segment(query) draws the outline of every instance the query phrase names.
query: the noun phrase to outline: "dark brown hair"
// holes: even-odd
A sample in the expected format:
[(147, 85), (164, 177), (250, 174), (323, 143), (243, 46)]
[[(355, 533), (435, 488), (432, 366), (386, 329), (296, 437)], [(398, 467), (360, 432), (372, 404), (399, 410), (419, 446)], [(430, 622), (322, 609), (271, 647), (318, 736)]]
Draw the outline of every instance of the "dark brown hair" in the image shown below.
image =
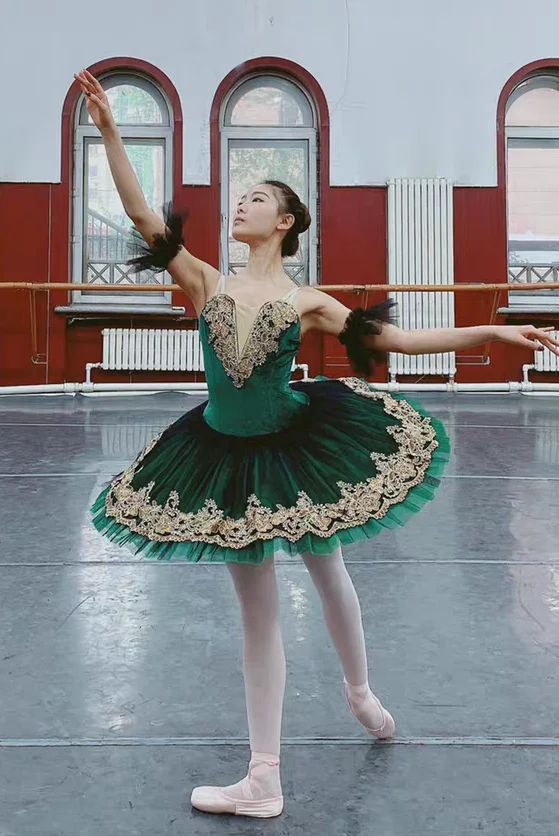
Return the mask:
[(287, 214), (292, 214), (295, 219), (294, 224), (287, 232), (282, 242), (282, 246), (281, 253), (282, 257), (292, 256), (297, 253), (299, 246), (298, 236), (309, 228), (312, 220), (307, 207), (292, 188), (283, 182), (274, 180), (265, 180), (264, 183), (273, 186), (276, 191), (281, 212)]

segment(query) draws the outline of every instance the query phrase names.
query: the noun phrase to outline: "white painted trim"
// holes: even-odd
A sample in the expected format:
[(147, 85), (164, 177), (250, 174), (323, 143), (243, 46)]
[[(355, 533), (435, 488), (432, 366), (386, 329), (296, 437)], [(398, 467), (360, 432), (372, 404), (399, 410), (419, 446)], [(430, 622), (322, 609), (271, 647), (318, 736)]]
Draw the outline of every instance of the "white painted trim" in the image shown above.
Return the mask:
[(559, 139), (559, 126), (555, 127), (513, 127), (515, 126), (505, 128), (505, 134), (506, 138), (535, 140), (542, 139)]

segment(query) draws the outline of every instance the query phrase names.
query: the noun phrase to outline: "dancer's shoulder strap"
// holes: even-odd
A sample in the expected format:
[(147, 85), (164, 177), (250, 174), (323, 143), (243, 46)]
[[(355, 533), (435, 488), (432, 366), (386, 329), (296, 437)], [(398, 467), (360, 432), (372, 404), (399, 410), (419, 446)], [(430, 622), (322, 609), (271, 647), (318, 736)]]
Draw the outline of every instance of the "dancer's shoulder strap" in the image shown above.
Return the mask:
[(288, 302), (292, 304), (300, 288), (299, 286), (296, 286), (292, 289), (286, 294), (282, 298), (283, 301)]

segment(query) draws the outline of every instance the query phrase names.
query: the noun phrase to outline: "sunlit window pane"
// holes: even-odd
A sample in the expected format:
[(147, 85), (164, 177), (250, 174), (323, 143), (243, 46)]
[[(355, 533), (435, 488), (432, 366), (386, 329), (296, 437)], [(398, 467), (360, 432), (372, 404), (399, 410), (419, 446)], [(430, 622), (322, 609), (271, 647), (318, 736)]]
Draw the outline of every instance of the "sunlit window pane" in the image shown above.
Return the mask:
[[(140, 87), (133, 84), (117, 84), (105, 90), (115, 122), (119, 125), (159, 125), (168, 124), (168, 119), (164, 113), (160, 104), (153, 95)], [(93, 121), (85, 108), (84, 104), (83, 118), (79, 121), (92, 125)]]
[[(229, 144), (229, 267), (234, 270), (247, 264), (248, 256), (248, 246), (233, 239), (231, 229), (238, 201), (251, 187), (267, 179), (272, 179), (284, 182), (297, 192), (302, 201), (308, 205), (308, 141), (285, 140), (269, 141), (243, 140), (233, 141)], [(306, 262), (308, 232), (299, 237), (300, 246), (299, 251), (295, 256), (285, 259), (285, 266), (290, 274), (302, 281)]]
[(290, 127), (313, 126), (312, 112), (306, 96), (292, 83), (284, 79), (272, 77), (260, 77), (244, 83), (235, 93), (229, 102), (225, 117), (225, 124), (231, 126)]
[[(516, 283), (557, 282), (557, 266), (559, 262), (559, 140), (514, 140), (510, 139), (507, 158), (508, 229), (509, 247), (509, 279)], [(538, 297), (556, 295), (556, 290), (539, 290)]]
[[(553, 76), (542, 75), (528, 79), (516, 88), (509, 98), (506, 117), (507, 137), (507, 204), (509, 281), (515, 284), (537, 285), (543, 283), (556, 283), (559, 278), (559, 79)], [(531, 303), (545, 302), (544, 297), (557, 296), (558, 290), (539, 290), (533, 294)], [(512, 291), (510, 297), (516, 304), (528, 299), (524, 294)]]
[(509, 238), (530, 240), (559, 238), (559, 143), (552, 143), (529, 147), (509, 147), (508, 156), (508, 209)]
[[(84, 279), (89, 285), (102, 284), (136, 284), (157, 282), (162, 276), (156, 277), (148, 270), (136, 275), (130, 272), (130, 268), (125, 262), (134, 254), (130, 247), (132, 223), (125, 212), (110, 171), (104, 144), (95, 140), (88, 140), (86, 144), (85, 171), (86, 181), (84, 215)], [(137, 140), (125, 141), (126, 150), (149, 206), (159, 213), (164, 202), (164, 142), (144, 142)]]
[(512, 96), (510, 103), (507, 109), (506, 120), (507, 127), (559, 127), (559, 84), (553, 80), (542, 79), (538, 81), (527, 82), (519, 87)]

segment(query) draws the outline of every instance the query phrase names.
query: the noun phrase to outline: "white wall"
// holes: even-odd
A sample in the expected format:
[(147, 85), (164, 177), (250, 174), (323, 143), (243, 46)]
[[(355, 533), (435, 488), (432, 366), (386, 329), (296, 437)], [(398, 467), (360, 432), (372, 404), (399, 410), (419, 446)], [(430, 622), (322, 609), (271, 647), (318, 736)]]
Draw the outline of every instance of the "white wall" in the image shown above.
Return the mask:
[(97, 0), (91, 5), (68, 0), (19, 0), (2, 20), (1, 77), (0, 181), (60, 182), (61, 108), (75, 71), (106, 58), (128, 56), (155, 64), (171, 78), (181, 96), (184, 118), (184, 182), (195, 184), (209, 184), (209, 112), (214, 93), (224, 76), (243, 61), (265, 55), (285, 57), (302, 65), (317, 78), (328, 100), (331, 119), (331, 182), (336, 185), (384, 184), (390, 176), (445, 176), (467, 186), (496, 184), (495, 118), (498, 95), (509, 76), (526, 63), (559, 54), (559, 3), (555, 0), (471, 0), (466, 4), (451, 0), (343, 0), (167, 0), (156, 5), (152, 0)]

